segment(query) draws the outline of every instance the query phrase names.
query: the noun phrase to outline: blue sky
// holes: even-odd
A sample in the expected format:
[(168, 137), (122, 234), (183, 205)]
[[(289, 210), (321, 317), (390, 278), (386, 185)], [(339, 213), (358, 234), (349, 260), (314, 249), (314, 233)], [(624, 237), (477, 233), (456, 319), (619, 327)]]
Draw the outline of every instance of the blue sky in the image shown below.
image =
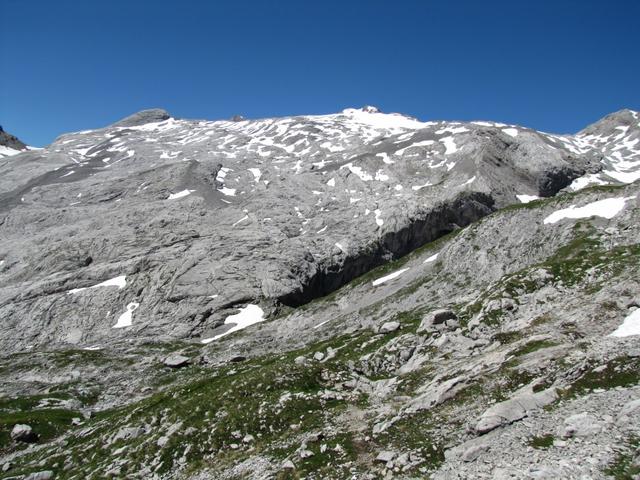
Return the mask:
[(0, 0), (0, 125), (34, 146), (48, 145), (60, 133), (104, 126), (143, 108), (163, 107), (176, 117), (217, 119), (239, 114), (249, 118), (338, 111), (350, 106), (375, 105), (385, 111), (401, 112), (426, 120), (438, 119), (453, 120), (491, 119), (554, 132), (574, 132), (608, 113), (624, 108), (640, 109), (639, 79), (640, 3), (636, 0), (579, 1), (545, 0), (499, 1), (359, 0), (147, 1), (119, 0)]

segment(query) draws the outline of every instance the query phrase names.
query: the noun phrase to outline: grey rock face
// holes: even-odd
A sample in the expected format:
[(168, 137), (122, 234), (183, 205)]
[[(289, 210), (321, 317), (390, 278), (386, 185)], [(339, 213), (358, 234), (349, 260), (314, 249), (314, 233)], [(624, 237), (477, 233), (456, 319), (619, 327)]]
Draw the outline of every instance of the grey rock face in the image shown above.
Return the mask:
[(526, 393), (497, 404), (493, 406), (483, 413), (476, 425), (475, 430), (480, 434), (486, 433), (498, 427), (508, 424), (526, 417), (530, 413), (547, 405), (553, 402), (558, 398), (555, 389), (551, 388), (537, 393)]
[(53, 472), (49, 470), (44, 470), (46, 471), (42, 471), (30, 474), (25, 477), (25, 480), (50, 480), (54, 478), (54, 476)]
[(480, 445), (476, 445), (472, 446), (465, 450), (461, 457), (464, 462), (471, 462), (475, 460), (482, 455), (482, 454), (490, 449), (490, 445), (486, 444), (482, 444)]
[[(593, 169), (594, 155), (576, 153), (574, 144), (590, 141), (539, 133), (525, 128), (486, 122), (426, 122), (365, 107), (331, 115), (217, 122), (176, 120), (160, 109), (140, 112), (103, 129), (63, 135), (47, 148), (10, 157), (0, 164), (0, 315), (3, 319), (0, 346), (6, 351), (19, 351), (31, 346), (81, 346), (131, 339), (201, 339), (210, 341), (232, 328), (223, 321), (249, 305), (260, 306), (266, 318), (274, 316), (282, 305), (294, 307), (329, 293), (367, 271), (476, 220), (527, 195), (550, 196)], [(629, 126), (628, 137), (637, 127)]]
[(150, 123), (161, 122), (169, 119), (170, 117), (169, 113), (162, 109), (148, 109), (133, 114), (111, 125), (113, 127), (129, 127), (138, 126)]
[(602, 425), (591, 415), (585, 412), (573, 415), (564, 420), (565, 428), (561, 435), (565, 438), (576, 437), (587, 437), (599, 433), (602, 429)]

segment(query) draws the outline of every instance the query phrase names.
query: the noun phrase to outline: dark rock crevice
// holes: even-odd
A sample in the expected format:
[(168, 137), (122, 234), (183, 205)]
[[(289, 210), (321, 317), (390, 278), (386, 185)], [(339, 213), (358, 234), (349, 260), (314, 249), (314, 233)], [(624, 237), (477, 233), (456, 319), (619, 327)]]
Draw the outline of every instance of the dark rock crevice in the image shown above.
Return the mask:
[(459, 228), (464, 227), (495, 211), (495, 201), (490, 195), (476, 192), (466, 192), (453, 200), (436, 206), (397, 231), (386, 232), (366, 249), (346, 257), (342, 265), (331, 264), (318, 268), (315, 274), (306, 280), (302, 289), (286, 294), (278, 298), (279, 302), (290, 307), (298, 307), (334, 291), (361, 275), (387, 262), (391, 258), (398, 258)]

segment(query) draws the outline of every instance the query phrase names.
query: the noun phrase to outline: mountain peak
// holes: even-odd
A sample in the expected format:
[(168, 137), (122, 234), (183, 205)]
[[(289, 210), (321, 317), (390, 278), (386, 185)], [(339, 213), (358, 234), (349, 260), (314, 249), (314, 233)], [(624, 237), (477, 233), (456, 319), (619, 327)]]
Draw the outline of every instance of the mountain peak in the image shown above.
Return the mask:
[(166, 110), (158, 108), (150, 109), (143, 110), (126, 117), (123, 119), (111, 125), (111, 126), (122, 127), (128, 127), (142, 125), (148, 123), (159, 122), (171, 118), (170, 114)]
[(629, 109), (622, 109), (620, 110), (609, 114), (579, 132), (579, 135), (607, 135), (612, 133), (618, 127), (636, 127), (640, 126), (640, 113)]

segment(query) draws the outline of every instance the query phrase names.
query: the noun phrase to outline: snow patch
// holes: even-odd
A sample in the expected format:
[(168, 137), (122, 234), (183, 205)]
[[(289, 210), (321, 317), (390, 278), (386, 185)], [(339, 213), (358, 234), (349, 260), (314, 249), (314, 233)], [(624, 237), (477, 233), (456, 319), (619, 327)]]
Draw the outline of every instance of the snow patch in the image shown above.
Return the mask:
[(236, 189), (225, 187), (221, 187), (223, 188), (216, 189), (224, 195), (229, 196), (235, 196), (236, 194)]
[(372, 282), (372, 285), (375, 286), (379, 285), (396, 278), (398, 277), (405, 272), (409, 270), (409, 268), (405, 268), (400, 270), (399, 270), (387, 275), (377, 279)]
[(118, 319), (117, 323), (111, 327), (114, 328), (121, 328), (128, 327), (132, 325), (132, 313), (138, 308), (140, 304), (136, 302), (132, 302), (127, 305), (126, 310)]
[(445, 155), (453, 154), (454, 153), (458, 151), (458, 148), (454, 140), (454, 136), (450, 136), (444, 138), (440, 140), (444, 145), (446, 149), (445, 151)]
[(91, 287), (87, 287), (72, 289), (67, 292), (67, 294), (73, 294), (89, 289), (114, 286), (122, 289), (126, 287), (126, 275), (123, 275), (113, 278), (92, 286)]
[(516, 137), (518, 136), (518, 130), (514, 128), (506, 128), (501, 130), (503, 132), (510, 136), (515, 138)]
[(381, 217), (381, 210), (377, 209), (375, 210), (374, 211), (376, 224), (379, 226), (383, 226), (384, 222), (382, 218)]
[(430, 263), (436, 260), (438, 256), (438, 253), (436, 253), (425, 260), (424, 259), (423, 264)]
[(613, 332), (609, 335), (615, 337), (625, 337), (635, 335), (640, 335), (640, 309), (636, 309), (624, 319), (623, 323)]
[(525, 204), (535, 200), (537, 200), (541, 198), (538, 196), (521, 194), (523, 195), (516, 195), (517, 198), (520, 202)]
[(264, 321), (264, 312), (258, 305), (250, 304), (245, 307), (246, 308), (239, 309), (239, 313), (226, 317), (224, 324), (227, 325), (233, 325), (233, 327), (225, 332), (216, 336), (202, 340), (201, 343), (206, 344), (237, 331), (242, 330), (254, 324), (259, 323)]
[(576, 208), (575, 204), (568, 208), (559, 210), (546, 217), (542, 223), (549, 224), (555, 223), (565, 218), (577, 219), (580, 218), (588, 218), (592, 216), (597, 216), (610, 219), (617, 215), (625, 206), (625, 202), (636, 197), (625, 197), (621, 198), (611, 198), (590, 203), (582, 207)]
[(192, 190), (186, 189), (185, 190), (178, 192), (174, 194), (170, 194), (167, 198), (167, 200), (173, 200), (181, 198), (187, 196), (196, 190)]

